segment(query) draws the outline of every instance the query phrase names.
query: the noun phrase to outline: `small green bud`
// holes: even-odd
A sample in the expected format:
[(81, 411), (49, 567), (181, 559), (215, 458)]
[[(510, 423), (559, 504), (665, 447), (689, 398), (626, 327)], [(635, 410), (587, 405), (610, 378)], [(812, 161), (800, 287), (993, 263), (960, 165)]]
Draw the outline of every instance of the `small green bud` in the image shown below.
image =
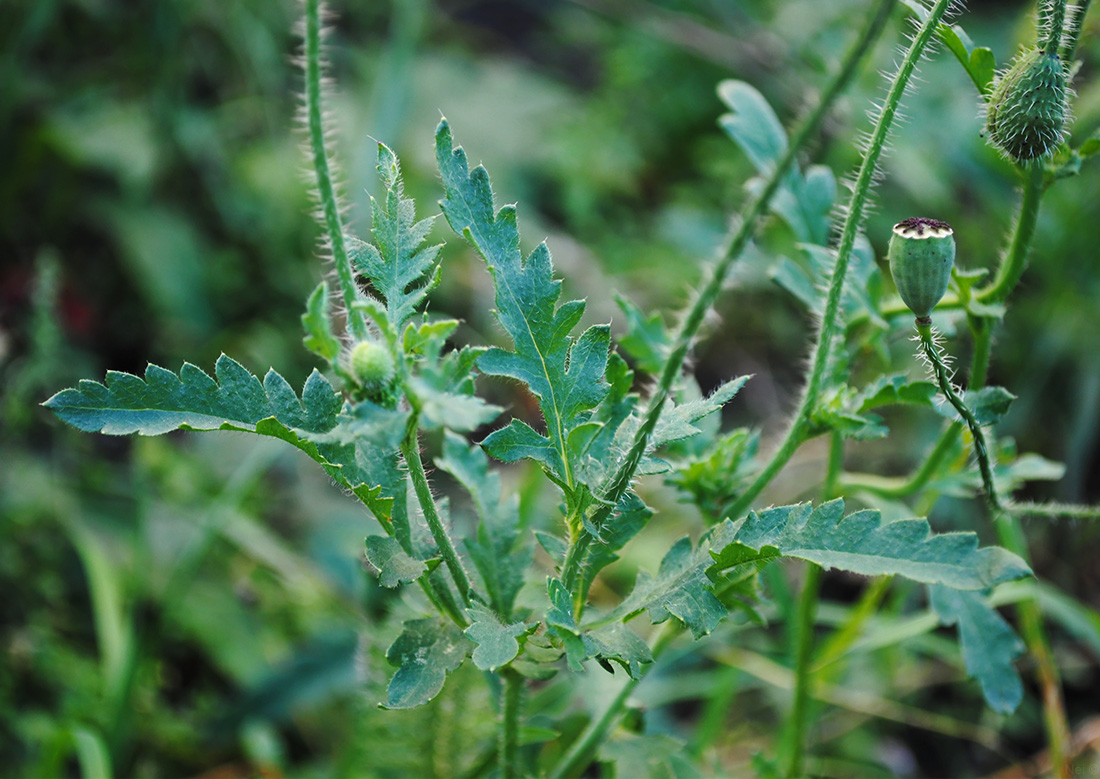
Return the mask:
[(894, 226), (888, 249), (888, 254), (891, 272), (899, 294), (918, 319), (927, 319), (932, 310), (946, 292), (954, 262), (956, 248), (952, 227), (944, 221), (919, 217), (913, 217), (900, 222)]
[(395, 364), (393, 356), (384, 345), (373, 341), (363, 341), (356, 344), (351, 351), (349, 361), (352, 374), (366, 389), (373, 392), (382, 389), (392, 381), (395, 375)]
[(1066, 118), (1066, 75), (1060, 58), (1054, 53), (1049, 54), (1039, 49), (1033, 49), (1019, 56), (1009, 70), (1003, 74), (997, 82), (989, 99), (986, 127), (992, 145), (1017, 162), (1022, 163), (1048, 156), (1062, 140)]

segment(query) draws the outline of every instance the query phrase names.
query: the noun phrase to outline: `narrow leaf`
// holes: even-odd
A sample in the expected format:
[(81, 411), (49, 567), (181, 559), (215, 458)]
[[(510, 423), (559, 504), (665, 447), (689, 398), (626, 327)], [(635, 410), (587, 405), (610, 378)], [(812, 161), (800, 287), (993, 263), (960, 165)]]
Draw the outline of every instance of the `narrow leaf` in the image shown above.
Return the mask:
[(332, 364), (340, 352), (340, 342), (334, 333), (328, 309), (329, 301), (329, 291), (326, 282), (322, 281), (314, 290), (307, 300), (306, 311), (301, 318), (302, 324), (306, 334), (303, 340), (305, 347)]

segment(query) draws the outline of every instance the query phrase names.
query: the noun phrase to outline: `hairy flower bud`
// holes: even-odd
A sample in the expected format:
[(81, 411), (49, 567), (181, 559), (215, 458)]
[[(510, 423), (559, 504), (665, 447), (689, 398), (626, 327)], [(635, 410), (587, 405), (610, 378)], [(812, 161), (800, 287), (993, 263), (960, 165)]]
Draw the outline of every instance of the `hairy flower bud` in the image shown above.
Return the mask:
[(900, 222), (894, 226), (889, 245), (888, 255), (892, 276), (901, 298), (919, 319), (926, 319), (947, 290), (954, 261), (956, 248), (952, 227), (944, 221), (919, 217), (913, 217)]
[(391, 382), (395, 375), (395, 364), (393, 356), (384, 345), (373, 341), (363, 341), (356, 344), (351, 351), (349, 361), (351, 371), (355, 378), (369, 391), (376, 391), (383, 388)]
[(1049, 156), (1062, 139), (1066, 117), (1066, 75), (1061, 61), (1056, 53), (1047, 53), (1039, 49), (1034, 49), (1019, 56), (1009, 70), (997, 81), (989, 100), (986, 127), (990, 143), (1009, 157), (1020, 163)]

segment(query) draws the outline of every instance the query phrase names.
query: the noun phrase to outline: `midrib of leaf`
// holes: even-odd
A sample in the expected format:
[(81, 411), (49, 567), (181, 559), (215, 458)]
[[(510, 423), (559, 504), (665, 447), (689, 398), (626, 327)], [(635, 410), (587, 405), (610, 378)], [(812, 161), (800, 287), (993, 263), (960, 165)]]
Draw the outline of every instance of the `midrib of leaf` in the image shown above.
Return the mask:
[[(494, 266), (494, 276), (499, 286), (502, 282), (514, 307), (520, 312), (532, 346), (539, 359), (551, 399), (550, 407), (554, 418), (553, 423), (557, 433), (557, 449), (562, 459), (566, 484), (571, 490), (574, 486), (567, 454), (561, 411), (558, 402), (554, 382), (548, 369), (544, 355), (532, 330), (525, 309), (513, 291), (510, 279), (506, 273), (498, 274)], [(484, 236), (477, 230), (475, 240), (480, 245), (492, 245), (484, 242)], [(517, 251), (520, 256), (520, 268), (522, 269), (525, 264), (522, 258), (522, 250), (517, 246)], [(475, 222), (472, 221), (465, 229), (472, 234), (476, 233), (473, 229)]]

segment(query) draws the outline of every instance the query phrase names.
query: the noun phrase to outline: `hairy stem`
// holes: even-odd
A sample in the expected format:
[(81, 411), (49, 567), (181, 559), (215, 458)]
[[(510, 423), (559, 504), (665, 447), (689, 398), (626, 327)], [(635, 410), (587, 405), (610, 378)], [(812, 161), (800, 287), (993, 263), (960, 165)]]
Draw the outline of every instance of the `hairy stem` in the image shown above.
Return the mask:
[(1043, 193), (1043, 165), (1034, 163), (1023, 169), (1024, 184), (1021, 206), (1011, 244), (990, 285), (976, 294), (977, 299), (984, 303), (999, 303), (1004, 301), (1012, 292), (1025, 270), (1038, 216), (1040, 203)]
[[(717, 261), (708, 271), (704, 285), (679, 323), (670, 351), (665, 360), (657, 386), (649, 400), (643, 422), (635, 434), (629, 451), (601, 494), (606, 503), (591, 519), (597, 528), (606, 520), (627, 490), (636, 473), (663, 408), (681, 372), (685, 360), (705, 318), (717, 299), (730, 268), (751, 240), (759, 220), (766, 212), (771, 200), (780, 187), (786, 174), (807, 142), (814, 136), (835, 100), (847, 86), (865, 56), (881, 33), (897, 0), (877, 0), (874, 10), (845, 57), (839, 70), (825, 89), (818, 103), (793, 133), (787, 148), (759, 194), (748, 203), (741, 215), (740, 222), (727, 239)], [(562, 574), (563, 583), (574, 592), (581, 590), (576, 581), (593, 538), (583, 529), (568, 551)]]
[(1074, 6), (1065, 38), (1063, 49), (1059, 54), (1063, 62), (1067, 67), (1072, 66), (1082, 31), (1084, 20), (1092, 0), (1084, 0)]
[(472, 587), (454, 545), (449, 536), (436, 507), (420, 454), (418, 439), (418, 428), (419, 414), (414, 411), (410, 416), (401, 446), (401, 451), (409, 471), (413, 486), (424, 517), (434, 540), (458, 590), (464, 606), (470, 606)]
[(357, 340), (369, 336), (361, 313), (353, 306), (360, 296), (346, 248), (339, 205), (334, 186), (328, 154), (325, 147), (322, 100), (322, 74), (320, 0), (305, 0), (305, 79), (307, 128), (321, 214), (321, 220), (331, 252), (342, 295), (349, 331)]
[(824, 384), (830, 349), (837, 332), (845, 276), (879, 161), (903, 95), (920, 59), (936, 34), (936, 29), (953, 0), (937, 0), (915, 36), (899, 68), (880, 112), (857, 176), (837, 250), (825, 308), (814, 347), (811, 372), (796, 413), (776, 451), (754, 481), (731, 508), (730, 516), (737, 517), (744, 513), (764, 488), (774, 479), (804, 440), (808, 421), (817, 403)]
[(499, 737), (499, 765), (503, 779), (514, 779), (522, 774), (517, 763), (519, 725), (524, 687), (524, 677), (512, 670), (506, 670), (501, 673), (504, 682), (501, 697), (501, 723)]
[(937, 383), (945, 397), (967, 424), (973, 436), (973, 444), (987, 499), (996, 513), (1004, 512), (1004, 508), (996, 492), (985, 434), (980, 424), (951, 383), (951, 373), (935, 341), (935, 336), (930, 323), (918, 319), (917, 328), (921, 346), (928, 360)]
[(1060, 49), (1064, 25), (1066, 6), (1066, 0), (1042, 0), (1045, 13), (1040, 15), (1040, 26), (1037, 37), (1042, 41), (1043, 50), (1049, 53), (1058, 53)]

